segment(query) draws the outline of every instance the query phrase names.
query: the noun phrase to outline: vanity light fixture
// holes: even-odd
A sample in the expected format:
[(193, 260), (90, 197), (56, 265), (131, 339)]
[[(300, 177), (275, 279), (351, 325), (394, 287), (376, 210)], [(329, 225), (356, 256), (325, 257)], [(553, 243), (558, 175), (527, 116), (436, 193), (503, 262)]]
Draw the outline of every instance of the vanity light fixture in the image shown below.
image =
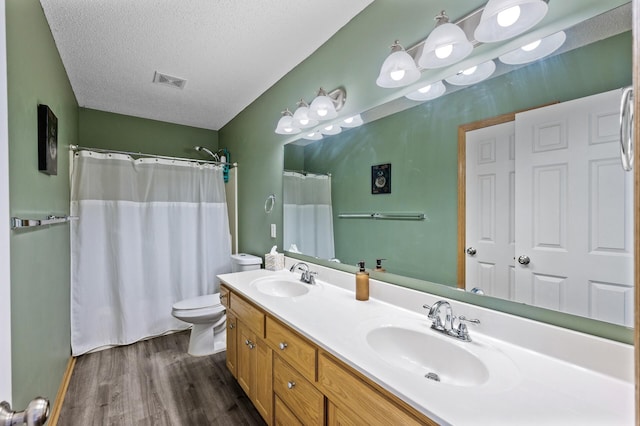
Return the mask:
[(420, 72), (417, 67), (414, 58), (408, 53), (404, 49), (400, 44), (397, 39), (391, 47), (392, 53), (386, 58), (381, 67), (379, 75), (375, 82), (379, 87), (388, 88), (394, 88), (406, 86), (418, 80), (420, 76)]
[(293, 124), (300, 129), (304, 129), (312, 127), (318, 124), (318, 120), (313, 119), (309, 117), (309, 105), (302, 99), (297, 103), (297, 108), (293, 114)]
[(310, 132), (303, 132), (302, 137), (303, 139), (315, 141), (317, 140), (321, 140), (323, 137), (323, 135), (318, 131), (314, 131)]
[(499, 58), (501, 62), (510, 65), (517, 65), (532, 62), (547, 56), (554, 52), (562, 46), (566, 39), (566, 35), (563, 30), (544, 38), (533, 42), (500, 56)]
[(324, 89), (320, 88), (315, 99), (312, 102), (309, 107), (309, 112), (308, 114), (309, 118), (321, 121), (333, 119), (337, 117), (337, 113), (343, 106), (346, 100), (346, 93), (343, 89), (339, 88), (327, 93)]
[(473, 46), (462, 29), (457, 25), (449, 22), (449, 19), (444, 10), (435, 19), (437, 23), (435, 29), (432, 31), (424, 42), (422, 53), (418, 61), (418, 65), (423, 68), (428, 69), (440, 68), (451, 65), (467, 57), (473, 51)]
[(340, 122), (340, 126), (346, 128), (350, 128), (357, 127), (363, 124), (362, 116), (359, 114), (352, 116), (345, 119)]
[(340, 126), (336, 124), (328, 124), (320, 129), (320, 132), (324, 135), (335, 135), (340, 134), (342, 130)]
[(458, 86), (475, 84), (484, 80), (491, 76), (497, 67), (492, 59), (476, 66), (471, 67), (459, 72), (455, 75), (445, 79), (449, 83), (453, 85), (460, 85)]
[(301, 130), (294, 125), (292, 113), (287, 109), (282, 112), (282, 116), (278, 122), (274, 133), (286, 135), (291, 135), (299, 133)]
[(446, 92), (446, 88), (442, 81), (439, 81), (422, 87), (404, 96), (410, 100), (419, 101), (425, 101), (434, 99), (441, 96)]
[(479, 42), (486, 43), (503, 41), (521, 34), (534, 26), (544, 18), (548, 10), (547, 0), (489, 0), (485, 6), (481, 16), (480, 21), (474, 32), (474, 38)]

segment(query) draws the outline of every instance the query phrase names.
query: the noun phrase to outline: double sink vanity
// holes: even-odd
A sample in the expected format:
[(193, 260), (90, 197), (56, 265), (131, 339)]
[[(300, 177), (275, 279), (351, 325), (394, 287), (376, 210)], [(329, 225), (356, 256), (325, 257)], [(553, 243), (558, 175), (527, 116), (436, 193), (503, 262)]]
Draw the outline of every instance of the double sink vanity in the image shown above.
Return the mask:
[[(222, 303), (227, 307), (227, 366), (268, 424), (314, 424), (321, 425), (380, 424), (523, 425), (530, 424), (631, 425), (634, 421), (633, 346), (620, 343), (454, 301), (444, 301), (434, 295), (372, 280), (369, 301), (356, 301), (354, 295), (355, 277), (351, 274), (315, 265), (308, 265), (317, 274), (314, 284), (300, 282), (300, 272), (258, 270), (220, 275)], [(468, 318), (462, 327), (455, 316)], [(290, 267), (295, 260), (286, 258), (286, 266)]]

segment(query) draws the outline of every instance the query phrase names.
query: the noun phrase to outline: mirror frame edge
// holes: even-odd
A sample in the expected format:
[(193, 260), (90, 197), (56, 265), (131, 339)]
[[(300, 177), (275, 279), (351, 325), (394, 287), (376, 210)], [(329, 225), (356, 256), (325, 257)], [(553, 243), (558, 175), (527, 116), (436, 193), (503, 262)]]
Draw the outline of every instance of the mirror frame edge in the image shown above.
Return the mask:
[[(638, 238), (640, 231), (640, 226), (639, 222), (640, 218), (640, 150), (636, 145), (634, 151), (634, 160), (635, 164), (634, 175), (634, 183), (635, 237), (634, 241), (635, 273), (635, 322), (634, 335), (635, 357), (635, 417), (636, 424), (640, 424), (640, 275), (640, 238)], [(640, 108), (640, 60), (640, 0), (633, 0), (632, 9), (632, 27), (633, 47), (632, 56), (633, 60), (632, 67), (634, 98), (634, 129), (633, 136), (635, 145), (640, 139), (640, 120), (637, 115)]]

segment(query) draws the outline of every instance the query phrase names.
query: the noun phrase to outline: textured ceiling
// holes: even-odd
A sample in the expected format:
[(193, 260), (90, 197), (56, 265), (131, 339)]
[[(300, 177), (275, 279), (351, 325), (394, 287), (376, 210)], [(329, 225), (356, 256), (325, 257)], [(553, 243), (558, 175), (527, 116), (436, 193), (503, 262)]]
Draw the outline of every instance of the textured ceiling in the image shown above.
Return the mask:
[[(40, 0), (79, 105), (88, 108), (204, 128), (218, 130), (281, 78), (318, 48), (373, 0), (189, 0)], [(187, 80), (184, 89), (153, 83), (155, 71)]]

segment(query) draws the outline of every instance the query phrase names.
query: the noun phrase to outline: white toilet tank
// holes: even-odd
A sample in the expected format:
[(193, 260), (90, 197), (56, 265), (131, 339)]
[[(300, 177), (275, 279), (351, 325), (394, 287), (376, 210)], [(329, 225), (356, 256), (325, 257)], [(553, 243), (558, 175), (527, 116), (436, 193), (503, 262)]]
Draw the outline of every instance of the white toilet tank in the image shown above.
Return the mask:
[(239, 272), (260, 269), (263, 260), (259, 257), (244, 253), (239, 253), (231, 255), (231, 262), (232, 272)]

